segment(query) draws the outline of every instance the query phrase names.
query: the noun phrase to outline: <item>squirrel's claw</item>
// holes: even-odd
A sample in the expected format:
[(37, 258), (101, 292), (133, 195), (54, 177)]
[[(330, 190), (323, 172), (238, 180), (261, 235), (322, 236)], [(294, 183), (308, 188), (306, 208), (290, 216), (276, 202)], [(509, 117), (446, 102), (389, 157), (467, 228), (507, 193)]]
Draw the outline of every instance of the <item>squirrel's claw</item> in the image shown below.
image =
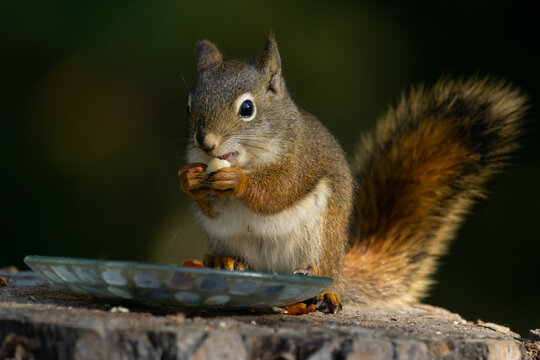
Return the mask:
[(313, 266), (309, 265), (305, 267), (302, 267), (298, 268), (292, 272), (294, 273), (292, 274), (296, 275), (313, 276), (317, 276), (318, 272), (317, 268)]
[(239, 271), (246, 270), (246, 266), (243, 262), (237, 261), (234, 258), (225, 256), (220, 256), (208, 254), (204, 256), (203, 262), (205, 267), (218, 269), (231, 270), (235, 270)]

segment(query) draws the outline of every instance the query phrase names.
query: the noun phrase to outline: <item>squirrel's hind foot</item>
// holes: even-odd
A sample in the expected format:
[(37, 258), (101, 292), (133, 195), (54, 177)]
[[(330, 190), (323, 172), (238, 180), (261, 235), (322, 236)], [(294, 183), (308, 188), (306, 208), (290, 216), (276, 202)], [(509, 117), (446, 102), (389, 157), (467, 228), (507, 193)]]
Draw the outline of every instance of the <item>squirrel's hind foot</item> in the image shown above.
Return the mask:
[(315, 299), (317, 306), (317, 310), (325, 313), (329, 313), (333, 314), (337, 313), (343, 309), (343, 305), (339, 294), (330, 291), (326, 291), (318, 295)]
[(337, 293), (329, 292), (324, 292), (314, 297), (301, 302), (285, 305), (284, 307), (287, 312), (292, 315), (302, 315), (316, 311), (321, 311), (321, 312), (334, 314), (342, 310), (342, 303), (340, 297)]
[[(343, 306), (339, 294), (330, 291), (326, 291), (322, 293), (311, 299), (307, 300), (303, 302), (308, 306), (312, 304), (316, 304), (316, 310), (326, 313), (332, 313), (334, 314), (342, 310)], [(299, 268), (294, 270), (293, 274), (298, 275), (314, 276), (318, 276), (318, 269), (315, 267), (310, 265), (308, 266)]]
[(210, 254), (205, 254), (203, 261), (205, 267), (218, 269), (243, 271), (247, 269), (247, 266), (242, 262), (238, 261), (231, 257), (214, 255)]

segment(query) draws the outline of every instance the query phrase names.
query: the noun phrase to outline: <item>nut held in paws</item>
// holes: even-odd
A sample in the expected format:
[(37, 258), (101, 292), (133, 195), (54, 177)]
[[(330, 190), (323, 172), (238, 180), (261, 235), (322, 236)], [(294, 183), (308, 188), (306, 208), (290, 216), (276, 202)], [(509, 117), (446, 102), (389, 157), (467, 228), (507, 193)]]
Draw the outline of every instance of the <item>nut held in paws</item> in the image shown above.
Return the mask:
[(231, 163), (226, 160), (222, 160), (218, 158), (212, 158), (209, 162), (205, 172), (209, 173), (213, 172), (225, 167), (230, 167)]

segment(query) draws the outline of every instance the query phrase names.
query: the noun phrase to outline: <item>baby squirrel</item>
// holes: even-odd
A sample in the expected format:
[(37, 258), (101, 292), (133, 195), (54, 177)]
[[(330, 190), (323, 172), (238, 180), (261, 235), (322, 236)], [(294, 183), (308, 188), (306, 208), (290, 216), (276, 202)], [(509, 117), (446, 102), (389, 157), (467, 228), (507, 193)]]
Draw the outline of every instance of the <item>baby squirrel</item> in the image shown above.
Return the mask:
[[(441, 79), (433, 88), (418, 87), (405, 96), (379, 120), (373, 136), (364, 137), (350, 166), (339, 143), (314, 116), (298, 108), (289, 95), (282, 74), (277, 44), (272, 33), (257, 58), (252, 60), (224, 60), (216, 46), (207, 40), (196, 43), (195, 54), (199, 77), (189, 96), (187, 108), (191, 125), (191, 135), (187, 149), (188, 161), (195, 164), (179, 170), (181, 188), (197, 202), (199, 218), (208, 239), (209, 253), (204, 260), (206, 266), (234, 270), (244, 269), (291, 274), (297, 272), (333, 277), (335, 285), (317, 298), (318, 309), (329, 312), (341, 310), (343, 300), (357, 303), (401, 305), (416, 302), (426, 294), (438, 258), (446, 252), (450, 241), (474, 199), (484, 195), (483, 185), (490, 176), (500, 170), (509, 153), (518, 147), (516, 141), (527, 100), (519, 91), (502, 82), (478, 77), (466, 80)], [(210, 173), (204, 171), (205, 165), (214, 157), (229, 161), (233, 165)]]

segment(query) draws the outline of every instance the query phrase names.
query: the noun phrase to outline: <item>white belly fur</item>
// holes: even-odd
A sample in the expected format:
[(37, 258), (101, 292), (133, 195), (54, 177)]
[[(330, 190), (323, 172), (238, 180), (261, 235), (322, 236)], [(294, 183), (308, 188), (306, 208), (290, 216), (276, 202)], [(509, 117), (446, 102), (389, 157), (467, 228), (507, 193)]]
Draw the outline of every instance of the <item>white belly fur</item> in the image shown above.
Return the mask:
[(323, 179), (317, 185), (309, 194), (292, 206), (278, 213), (269, 215), (258, 214), (250, 210), (237, 199), (224, 198), (216, 200), (217, 217), (211, 218), (202, 213), (198, 213), (202, 225), (209, 237), (209, 250), (211, 254), (234, 256), (244, 260), (251, 269), (258, 271), (289, 273), (301, 266), (311, 265), (318, 266), (324, 235), (324, 215), (328, 202), (330, 191), (327, 181)]

